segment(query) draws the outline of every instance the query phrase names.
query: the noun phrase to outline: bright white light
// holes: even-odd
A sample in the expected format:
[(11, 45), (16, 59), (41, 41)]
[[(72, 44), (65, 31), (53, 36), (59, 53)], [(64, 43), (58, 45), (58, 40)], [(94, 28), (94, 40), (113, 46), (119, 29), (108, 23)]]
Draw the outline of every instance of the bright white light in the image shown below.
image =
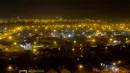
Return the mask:
[(83, 36), (85, 33), (86, 32), (82, 32)]
[(104, 63), (99, 64), (102, 66), (103, 64)]
[(118, 43), (118, 40), (116, 40), (112, 41), (116, 44)]
[(68, 34), (69, 39), (71, 37), (73, 37), (72, 34)]
[(71, 37), (70, 33), (68, 36), (69, 37)]
[(111, 67), (111, 70), (114, 71), (115, 69), (115, 67)]
[(30, 43), (26, 43), (25, 45), (20, 44), (20, 47), (24, 48), (26, 50), (30, 50), (31, 48), (31, 44)]

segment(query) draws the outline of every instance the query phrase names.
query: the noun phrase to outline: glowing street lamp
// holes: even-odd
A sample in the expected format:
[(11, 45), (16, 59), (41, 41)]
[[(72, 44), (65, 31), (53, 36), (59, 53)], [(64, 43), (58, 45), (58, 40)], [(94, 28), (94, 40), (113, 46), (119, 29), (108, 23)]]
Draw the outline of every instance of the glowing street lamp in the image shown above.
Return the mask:
[(38, 43), (35, 42), (32, 44), (36, 45)]
[(88, 38), (91, 38), (93, 36), (88, 36)]
[(108, 40), (112, 41), (114, 39), (111, 38)]
[(15, 43), (14, 41), (14, 45), (17, 45), (16, 41)]
[(39, 30), (36, 29), (33, 31), (37, 32)]
[(128, 38), (125, 39), (128, 40)]
[(114, 63), (113, 61), (113, 65), (116, 65), (115, 61)]
[(16, 32), (16, 30), (12, 30), (15, 32)]
[(64, 40), (66, 37), (67, 36), (63, 36)]
[(56, 32), (55, 28), (53, 31)]
[(10, 49), (7, 48), (4, 50), (8, 51)]
[(36, 52), (36, 49), (32, 50), (35, 52)]
[(52, 43), (57, 44), (57, 42), (55, 41)]
[(73, 43), (76, 44), (76, 40), (74, 40)]
[(97, 40), (93, 39), (92, 38), (92, 42), (95, 42)]
[(12, 38), (12, 36), (9, 36), (8, 39), (11, 40)]
[(118, 64), (121, 64), (121, 61), (119, 59)]
[(79, 67), (79, 69), (83, 69), (83, 65), (80, 64)]
[(74, 47), (73, 49), (72, 47), (72, 51), (75, 51)]
[(34, 26), (31, 27), (34, 28)]
[(60, 48), (57, 49), (60, 51)]
[(4, 35), (8, 35), (6, 32)]
[(12, 66), (8, 66), (8, 71), (12, 71), (13, 70)]
[(82, 47), (82, 44), (80, 44), (80, 47)]

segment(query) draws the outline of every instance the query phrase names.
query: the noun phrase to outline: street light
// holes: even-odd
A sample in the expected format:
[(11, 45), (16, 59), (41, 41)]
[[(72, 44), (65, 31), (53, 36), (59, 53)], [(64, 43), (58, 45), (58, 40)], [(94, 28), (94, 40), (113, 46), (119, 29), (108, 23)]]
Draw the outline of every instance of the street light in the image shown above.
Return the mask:
[(115, 61), (114, 63), (113, 61), (113, 65), (116, 65)]
[(39, 30), (36, 29), (33, 31), (37, 32)]
[(76, 40), (75, 39), (73, 43), (76, 44)]
[(57, 44), (57, 42), (55, 41), (52, 43)]
[(60, 48), (57, 49), (60, 51)]
[(93, 36), (88, 36), (88, 38), (91, 38)]
[(95, 42), (97, 40), (93, 39), (92, 38), (92, 42)]
[(7, 51), (8, 51), (8, 48), (4, 49)]
[(12, 71), (13, 70), (12, 66), (8, 66), (8, 71)]
[(112, 41), (114, 39), (111, 38), (108, 40)]
[(73, 49), (72, 47), (72, 51), (75, 51), (74, 47)]
[(33, 52), (36, 52), (38, 50), (34, 49), (33, 48)]
[(119, 59), (118, 64), (121, 64), (121, 61)]
[(14, 41), (14, 45), (17, 45), (16, 41), (15, 43)]
[(36, 42), (32, 43), (35, 45), (38, 43)]
[(12, 36), (9, 36), (8, 39), (11, 40), (12, 38)]
[(128, 40), (128, 38), (125, 39)]
[(80, 64), (79, 67), (79, 69), (83, 69), (83, 65)]
[(55, 28), (53, 31), (56, 32)]

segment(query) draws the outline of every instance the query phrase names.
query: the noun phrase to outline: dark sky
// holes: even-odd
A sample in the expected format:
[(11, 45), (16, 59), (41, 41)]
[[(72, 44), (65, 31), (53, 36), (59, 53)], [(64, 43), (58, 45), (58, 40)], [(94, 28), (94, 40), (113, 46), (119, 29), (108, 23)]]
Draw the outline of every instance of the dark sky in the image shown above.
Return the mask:
[(81, 18), (85, 17), (100, 18), (105, 17), (122, 18), (130, 18), (130, 1), (120, 0), (4, 0), (0, 0), (0, 18), (6, 18), (18, 16), (23, 17), (38, 17), (55, 16), (72, 17), (81, 17)]

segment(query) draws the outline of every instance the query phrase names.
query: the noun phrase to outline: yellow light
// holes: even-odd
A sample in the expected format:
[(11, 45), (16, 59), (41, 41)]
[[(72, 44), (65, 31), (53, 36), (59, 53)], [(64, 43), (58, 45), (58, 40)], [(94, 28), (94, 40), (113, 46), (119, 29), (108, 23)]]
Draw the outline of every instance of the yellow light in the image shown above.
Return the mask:
[(33, 52), (36, 52), (38, 50), (34, 49), (33, 48)]
[(91, 38), (93, 36), (88, 36), (88, 38)]
[(12, 30), (15, 32), (16, 32), (16, 30)]
[(35, 29), (35, 33), (36, 32), (39, 30)]
[(127, 40), (126, 43), (129, 43), (129, 40)]
[(60, 48), (57, 49), (60, 51)]
[(14, 41), (14, 45), (17, 45), (16, 41), (15, 43)]
[(80, 50), (82, 49), (81, 47)]
[(74, 32), (74, 30), (71, 31)]
[(127, 46), (123, 45), (123, 49), (124, 48)]
[(73, 43), (76, 44), (76, 40), (75, 39)]
[(36, 42), (34, 42), (34, 45), (36, 45)]
[(3, 28), (6, 30), (7, 30), (7, 28)]
[(119, 59), (118, 64), (121, 64), (121, 61)]
[(93, 39), (92, 38), (92, 42), (95, 42), (97, 40)]
[(67, 36), (63, 36), (64, 40), (66, 37)]
[(79, 67), (79, 69), (82, 69), (83, 67), (84, 66), (80, 64)]
[(12, 66), (8, 66), (8, 70), (11, 71), (13, 69)]
[(34, 28), (34, 26), (31, 27)]
[(72, 51), (75, 51), (74, 47), (73, 49), (72, 47)]
[(4, 49), (7, 51), (8, 51), (8, 48)]
[(92, 30), (92, 28), (89, 29)]
[(11, 40), (12, 38), (12, 36), (10, 36), (7, 38)]
[(58, 42), (55, 41), (52, 43), (56, 44)]
[(55, 28), (53, 31), (56, 32)]
[(128, 38), (125, 39), (128, 40)]
[(29, 27), (26, 29), (31, 29)]
[(4, 35), (8, 35), (6, 32)]
[(112, 41), (114, 39), (111, 38), (108, 40)]
[(114, 63), (113, 61), (113, 65), (116, 65), (115, 61)]
[(19, 27), (16, 29), (21, 30), (21, 28)]
[(49, 27), (45, 27), (46, 31), (48, 28)]
[(82, 45), (83, 44), (80, 44), (80, 48)]

